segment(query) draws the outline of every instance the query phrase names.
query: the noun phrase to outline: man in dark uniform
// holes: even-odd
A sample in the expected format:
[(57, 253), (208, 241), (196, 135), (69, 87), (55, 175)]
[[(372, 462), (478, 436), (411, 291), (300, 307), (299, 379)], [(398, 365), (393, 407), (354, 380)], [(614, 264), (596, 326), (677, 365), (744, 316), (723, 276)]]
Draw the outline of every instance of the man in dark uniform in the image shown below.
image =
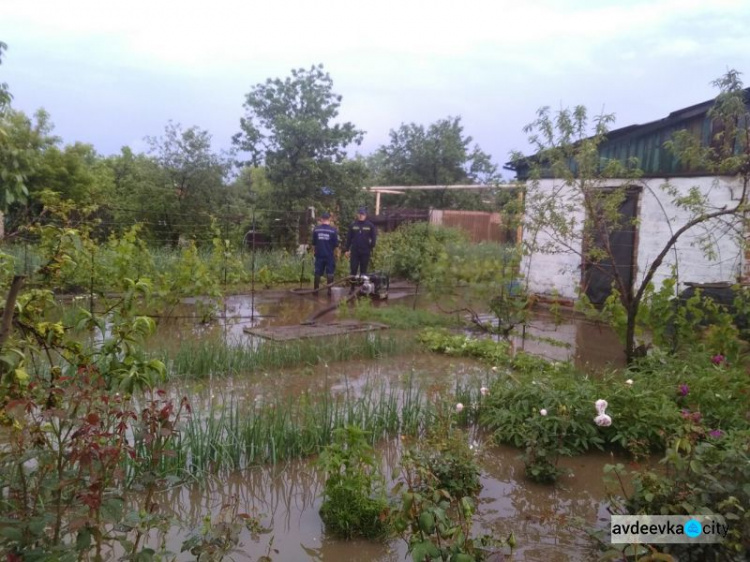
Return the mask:
[(351, 276), (362, 275), (366, 275), (371, 252), (375, 248), (377, 234), (375, 225), (366, 219), (367, 209), (363, 207), (358, 209), (358, 219), (350, 225), (345, 249), (347, 253), (344, 255), (350, 256), (350, 272)]
[(315, 260), (314, 275), (314, 290), (317, 292), (319, 288), (321, 276), (325, 273), (328, 285), (328, 295), (331, 295), (331, 286), (334, 282), (335, 264), (335, 257), (334, 250), (339, 246), (338, 229), (330, 225), (330, 212), (323, 212), (321, 215), (321, 223), (313, 229), (312, 242), (314, 249)]

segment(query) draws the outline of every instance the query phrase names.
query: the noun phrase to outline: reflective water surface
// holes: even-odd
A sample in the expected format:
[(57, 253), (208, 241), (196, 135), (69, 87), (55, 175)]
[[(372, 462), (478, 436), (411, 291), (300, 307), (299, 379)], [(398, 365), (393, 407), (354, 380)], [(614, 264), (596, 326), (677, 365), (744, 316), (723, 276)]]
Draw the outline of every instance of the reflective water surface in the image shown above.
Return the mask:
[[(255, 537), (247, 530), (241, 534), (241, 549), (232, 558), (254, 560), (268, 552), (272, 539), (273, 561), (321, 560), (335, 562), (405, 560), (406, 544), (398, 538), (385, 542), (335, 540), (326, 536), (319, 514), (322, 481), (310, 458), (277, 466), (265, 466), (208, 478), (172, 489), (159, 497), (160, 509), (173, 514), (178, 522), (164, 537), (173, 552), (179, 552), (183, 540), (207, 515), (215, 519), (225, 506), (236, 505), (238, 512), (254, 515), (272, 531)], [(533, 484), (525, 479), (519, 450), (492, 445), (488, 438), (474, 435), (468, 438), (476, 441), (483, 483), (475, 531), (505, 539), (512, 530), (519, 542), (513, 560), (562, 562), (597, 559), (597, 551), (582, 528), (608, 526), (601, 469), (613, 459), (604, 454), (592, 454), (561, 461), (573, 473), (554, 487)], [(416, 354), (370, 361), (353, 361), (231, 376), (210, 377), (204, 380), (176, 382), (171, 391), (176, 394), (187, 394), (196, 412), (208, 412), (231, 402), (271, 401), (281, 396), (295, 396), (305, 393), (355, 393), (372, 383), (401, 384), (408, 377), (428, 394), (450, 391), (457, 383), (484, 384), (494, 375), (488, 366), (472, 360), (459, 360), (428, 354)], [(258, 347), (266, 341), (243, 333), (245, 326), (279, 326), (296, 324), (345, 297), (344, 289), (336, 289), (332, 298), (293, 294), (288, 291), (271, 291), (227, 297), (217, 322), (202, 323), (190, 300), (177, 310), (176, 318), (159, 320), (159, 332), (149, 346), (165, 349), (203, 337), (219, 337), (232, 345)], [(575, 318), (560, 323), (540, 312), (513, 341), (514, 347), (555, 360), (571, 360), (588, 370), (621, 363), (621, 349), (611, 331)], [(400, 448), (398, 439), (380, 446), (384, 470), (391, 483), (395, 481)], [(401, 303), (410, 304), (414, 297), (404, 292)], [(318, 321), (338, 317), (334, 309)], [(184, 552), (179, 559), (190, 560), (192, 555)]]

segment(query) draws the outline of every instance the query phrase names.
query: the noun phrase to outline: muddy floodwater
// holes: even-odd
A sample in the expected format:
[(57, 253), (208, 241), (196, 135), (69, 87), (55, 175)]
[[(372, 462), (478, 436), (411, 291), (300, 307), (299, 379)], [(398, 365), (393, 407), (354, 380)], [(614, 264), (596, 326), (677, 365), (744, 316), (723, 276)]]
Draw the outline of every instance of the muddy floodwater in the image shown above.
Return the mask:
[[(253, 294), (227, 296), (220, 309), (218, 321), (204, 324), (198, 321), (199, 316), (194, 305), (196, 299), (188, 299), (183, 307), (174, 310), (177, 319), (161, 322), (157, 339), (165, 347), (176, 345), (180, 342), (193, 340), (197, 337), (220, 336), (227, 342), (255, 348), (263, 344), (264, 339), (246, 334), (244, 328), (298, 325), (347, 297), (346, 289), (336, 286), (331, 297), (303, 294), (299, 295), (287, 290), (260, 291)], [(556, 361), (570, 360), (581, 369), (591, 371), (624, 366), (625, 360), (622, 346), (616, 334), (607, 326), (576, 315), (571, 312), (555, 317), (545, 308), (534, 310), (526, 326), (518, 326), (511, 339), (513, 347)], [(411, 307), (416, 302), (418, 307), (429, 306), (427, 296), (414, 294), (413, 287), (398, 288), (391, 290), (388, 301), (372, 301), (373, 306), (386, 306), (396, 304)], [(339, 315), (337, 310), (331, 310), (316, 320), (321, 323), (335, 321)]]
[[(270, 540), (278, 553), (271, 555), (274, 561), (320, 560), (333, 562), (398, 561), (406, 559), (406, 543), (399, 538), (383, 542), (338, 540), (327, 537), (319, 515), (322, 480), (311, 461), (300, 461), (274, 467), (260, 467), (207, 479), (203, 482), (178, 488), (161, 497), (162, 508), (184, 523), (173, 528), (166, 538), (171, 551), (179, 552), (182, 541), (210, 513), (215, 519), (223, 507), (237, 502), (237, 511), (258, 517), (262, 525), (271, 529), (268, 533), (254, 536), (248, 531), (242, 532), (240, 551), (245, 554), (234, 558), (253, 560), (267, 552)], [(588, 455), (562, 461), (574, 472), (555, 487), (531, 484), (524, 479), (522, 464), (515, 449), (488, 445), (483, 439), (478, 439), (477, 453), (482, 469), (482, 484), (475, 532), (505, 538), (513, 530), (518, 542), (513, 560), (558, 562), (596, 560), (598, 551), (585, 534), (582, 525), (603, 528), (610, 524), (603, 499), (604, 491), (601, 477), (603, 465), (612, 460), (606, 455)], [(386, 474), (391, 474), (398, 462), (399, 445), (394, 441), (380, 447)]]
[[(170, 551), (180, 553), (182, 541), (209, 516), (215, 521), (222, 509), (235, 505), (237, 512), (254, 515), (269, 532), (257, 535), (243, 530), (239, 550), (231, 555), (234, 560), (254, 560), (270, 552), (274, 561), (316, 560), (334, 562), (405, 560), (406, 544), (401, 538), (382, 542), (336, 540), (326, 536), (319, 513), (323, 481), (311, 458), (273, 466), (264, 466), (208, 477), (172, 489), (159, 497), (160, 509), (173, 515), (176, 523), (164, 537)], [(561, 461), (572, 472), (553, 486), (537, 485), (525, 479), (520, 450), (494, 445), (489, 437), (471, 431), (467, 437), (475, 451), (481, 468), (482, 487), (474, 531), (504, 540), (512, 530), (518, 542), (513, 560), (554, 562), (596, 560), (599, 552), (584, 530), (609, 527), (602, 474), (604, 465), (614, 461), (608, 454), (591, 454)], [(263, 370), (230, 376), (221, 373), (197, 380), (176, 380), (170, 389), (172, 395), (188, 395), (195, 412), (202, 416), (232, 403), (271, 403), (283, 396), (354, 393), (378, 385), (416, 384), (426, 396), (449, 392), (458, 385), (484, 385), (497, 375), (488, 366), (469, 359), (458, 359), (424, 353), (378, 359), (306, 365), (280, 370)], [(295, 294), (289, 291), (268, 291), (226, 297), (216, 320), (204, 323), (200, 299), (189, 299), (172, 311), (173, 319), (159, 319), (157, 335), (148, 343), (151, 349), (168, 351), (204, 339), (256, 350), (268, 341), (245, 332), (245, 328), (298, 325), (346, 297), (345, 289), (335, 288), (332, 297)], [(622, 364), (621, 349), (611, 330), (572, 317), (559, 323), (542, 310), (512, 338), (513, 347), (554, 360), (573, 360), (581, 369), (594, 370)], [(387, 481), (392, 485), (396, 480), (402, 442), (396, 438), (378, 447)], [(396, 302), (411, 307), (416, 297), (409, 290), (391, 292), (391, 299), (373, 304), (384, 307)], [(318, 318), (317, 322), (331, 322), (340, 315), (335, 307)], [(179, 556), (180, 561), (194, 559), (187, 552)]]

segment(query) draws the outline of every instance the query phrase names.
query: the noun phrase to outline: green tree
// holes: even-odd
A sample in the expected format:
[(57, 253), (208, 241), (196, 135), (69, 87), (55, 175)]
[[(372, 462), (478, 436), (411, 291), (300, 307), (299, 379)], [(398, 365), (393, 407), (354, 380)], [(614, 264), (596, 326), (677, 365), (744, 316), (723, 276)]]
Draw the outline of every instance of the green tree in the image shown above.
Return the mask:
[[(473, 137), (465, 135), (460, 117), (446, 117), (426, 127), (414, 123), (403, 124), (396, 130), (390, 130), (390, 143), (381, 147), (369, 160), (374, 185), (441, 185), (464, 184), (489, 184), (497, 181), (497, 166), (492, 163), (490, 155), (481, 150), (477, 144), (472, 145)], [(403, 196), (392, 196), (386, 202), (399, 207), (422, 207), (483, 209), (487, 206), (482, 195), (475, 192), (442, 189), (433, 191), (409, 191)]]
[[(48, 122), (46, 113), (41, 111), (37, 113), (37, 126), (33, 127), (28, 119), (23, 113), (13, 110), (11, 106), (12, 97), (7, 83), (0, 83), (0, 212), (5, 212), (13, 203), (25, 201), (28, 194), (28, 189), (26, 183), (28, 175), (33, 169), (34, 152), (37, 147), (34, 143), (35, 138), (33, 133), (49, 132), (44, 128)], [(2, 64), (3, 53), (7, 48), (7, 44), (0, 42), (0, 64)]]
[[(233, 138), (236, 148), (249, 154), (248, 164), (265, 166), (266, 176), (272, 185), (273, 208), (290, 209), (301, 209), (325, 200), (326, 194), (322, 188), (328, 186), (335, 187), (342, 176), (340, 165), (345, 161), (347, 147), (361, 142), (364, 133), (349, 122), (336, 123), (342, 98), (333, 92), (333, 81), (322, 65), (314, 65), (309, 70), (301, 69), (292, 70), (291, 76), (284, 79), (276, 78), (254, 86), (247, 96), (244, 104), (245, 116), (240, 119), (240, 131)], [(288, 224), (285, 243), (292, 242), (294, 224)]]
[[(163, 243), (176, 246), (181, 237), (208, 238), (212, 214), (218, 213), (226, 206), (227, 194), (224, 181), (229, 171), (229, 158), (214, 153), (211, 147), (211, 134), (194, 126), (184, 130), (179, 123), (168, 122), (162, 137), (147, 137), (152, 163), (124, 151), (121, 159), (116, 165), (132, 174), (127, 183), (136, 190), (129, 195), (128, 211), (146, 219), (154, 227), (153, 232)], [(116, 180), (121, 186), (127, 181), (124, 177)]]
[(0, 182), (3, 200), (2, 207), (7, 213), (7, 230), (10, 234), (19, 227), (31, 223), (43, 207), (33, 196), (45, 189), (44, 173), (41, 169), (45, 153), (59, 144), (59, 138), (51, 134), (53, 128), (48, 113), (40, 108), (31, 119), (23, 112), (8, 108), (0, 118)]
[[(683, 211), (683, 219), (670, 225), (671, 234), (651, 262), (637, 264), (643, 273), (630, 285), (619, 271), (630, 264), (619, 264), (610, 240), (614, 231), (637, 226), (637, 219), (622, 216), (619, 209), (630, 187), (638, 184), (642, 174), (637, 160), (603, 159), (600, 148), (614, 119), (612, 115), (600, 115), (593, 122), (593, 130), (585, 108), (564, 109), (552, 115), (547, 107), (539, 111), (537, 119), (525, 129), (536, 154), (529, 158), (515, 153), (513, 160), (517, 169), (527, 167), (530, 180), (527, 187), (524, 243), (530, 260), (537, 253), (576, 253), (583, 262), (611, 276), (613, 292), (607, 304), (615, 322), (622, 326), (626, 357), (629, 362), (636, 358), (638, 343), (636, 339), (639, 316), (644, 300), (653, 289), (654, 276), (676, 244), (689, 232), (694, 237), (691, 243), (701, 248), (708, 257), (715, 253), (717, 232), (743, 232), (750, 179), (750, 145), (747, 126), (750, 120), (746, 97), (738, 72), (732, 70), (713, 83), (721, 90), (707, 116), (715, 135), (707, 144), (689, 130), (679, 131), (667, 145), (679, 162), (688, 169), (708, 175), (734, 177), (738, 189), (733, 204), (717, 208), (699, 187), (694, 187), (687, 193), (679, 193), (667, 182), (661, 186), (661, 193), (652, 192), (657, 199)], [(541, 179), (553, 179), (554, 189), (541, 188)]]

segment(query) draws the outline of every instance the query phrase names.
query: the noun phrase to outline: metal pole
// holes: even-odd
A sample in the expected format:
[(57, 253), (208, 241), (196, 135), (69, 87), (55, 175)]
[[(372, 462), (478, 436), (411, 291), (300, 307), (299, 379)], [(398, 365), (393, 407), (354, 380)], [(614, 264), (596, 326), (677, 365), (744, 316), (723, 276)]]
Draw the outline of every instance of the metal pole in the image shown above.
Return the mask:
[(255, 257), (256, 232), (255, 211), (255, 207), (253, 207), (252, 214), (252, 229), (251, 262), (251, 325), (254, 325), (255, 317), (255, 309), (254, 305), (255, 291)]

